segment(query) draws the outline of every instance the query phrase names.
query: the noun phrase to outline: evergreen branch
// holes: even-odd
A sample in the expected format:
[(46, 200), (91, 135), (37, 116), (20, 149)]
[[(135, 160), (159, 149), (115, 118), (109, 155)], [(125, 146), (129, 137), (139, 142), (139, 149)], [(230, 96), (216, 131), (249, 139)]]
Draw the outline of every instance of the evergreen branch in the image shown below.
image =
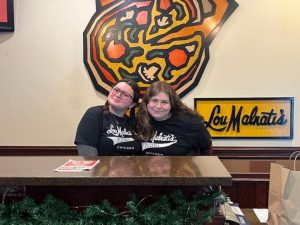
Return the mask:
[(100, 205), (91, 205), (86, 207), (86, 209), (80, 212), (73, 210), (64, 202), (49, 195), (42, 203), (36, 203), (33, 199), (26, 197), (22, 200), (18, 202), (13, 202), (10, 204), (0, 204), (0, 225), (20, 224), (29, 225), (48, 225), (52, 224), (59, 225), (95, 225), (93, 224), (113, 225), (200, 225), (204, 224), (212, 219), (216, 212), (215, 202), (223, 202), (225, 198), (225, 194), (221, 191), (213, 191), (208, 194), (198, 193), (190, 200), (185, 197), (180, 190), (167, 195), (160, 196), (152, 204), (146, 205), (142, 204), (148, 198), (153, 196), (149, 195), (138, 201), (135, 196), (126, 204), (128, 210), (119, 213), (117, 209), (111, 205), (108, 200), (102, 201)]

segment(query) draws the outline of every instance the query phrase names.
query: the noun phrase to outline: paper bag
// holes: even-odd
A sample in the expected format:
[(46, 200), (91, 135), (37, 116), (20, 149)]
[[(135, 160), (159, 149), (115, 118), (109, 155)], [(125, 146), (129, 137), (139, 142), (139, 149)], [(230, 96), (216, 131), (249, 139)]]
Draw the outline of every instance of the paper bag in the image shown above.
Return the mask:
[(285, 168), (281, 165), (275, 163), (271, 163), (270, 179), (268, 208), (269, 212), (268, 225), (300, 225), (300, 171), (296, 171)]

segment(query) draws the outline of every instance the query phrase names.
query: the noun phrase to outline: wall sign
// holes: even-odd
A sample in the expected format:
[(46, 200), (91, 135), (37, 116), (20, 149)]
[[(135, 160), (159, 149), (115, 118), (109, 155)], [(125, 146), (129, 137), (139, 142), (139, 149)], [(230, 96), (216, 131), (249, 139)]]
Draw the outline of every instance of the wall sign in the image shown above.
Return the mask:
[(160, 80), (166, 81), (172, 85), (181, 98), (198, 84), (209, 59), (209, 46), (220, 28), (238, 6), (234, 0), (122, 0), (96, 0), (96, 11), (86, 28), (84, 32), (84, 62), (96, 90), (107, 95), (114, 83), (124, 78), (131, 78), (138, 82), (142, 95), (151, 83)]
[(13, 0), (0, 0), (0, 32), (10, 32), (14, 31), (14, 13), (13, 4)]
[(293, 111), (294, 97), (284, 97), (282, 98), (194, 98), (194, 104), (195, 110), (201, 114), (204, 118), (206, 126), (213, 138), (259, 138), (282, 139), (293, 139)]

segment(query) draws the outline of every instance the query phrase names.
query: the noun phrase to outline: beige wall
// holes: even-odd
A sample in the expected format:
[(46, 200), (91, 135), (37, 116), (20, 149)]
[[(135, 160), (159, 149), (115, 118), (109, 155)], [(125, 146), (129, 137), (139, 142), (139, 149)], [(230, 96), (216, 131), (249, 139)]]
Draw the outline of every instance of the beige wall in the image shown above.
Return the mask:
[[(15, 0), (15, 33), (0, 33), (0, 145), (72, 145), (77, 124), (87, 107), (104, 103), (105, 97), (95, 91), (83, 63), (83, 47), (82, 34), (85, 27), (95, 11), (95, 0)], [(300, 0), (237, 0), (240, 5), (223, 27), (211, 45), (210, 50), (211, 58), (199, 85), (182, 100), (193, 108), (193, 98), (198, 97), (280, 97), (290, 96), (295, 97), (294, 140), (214, 140), (214, 146), (300, 146), (299, 124), (300, 72)]]

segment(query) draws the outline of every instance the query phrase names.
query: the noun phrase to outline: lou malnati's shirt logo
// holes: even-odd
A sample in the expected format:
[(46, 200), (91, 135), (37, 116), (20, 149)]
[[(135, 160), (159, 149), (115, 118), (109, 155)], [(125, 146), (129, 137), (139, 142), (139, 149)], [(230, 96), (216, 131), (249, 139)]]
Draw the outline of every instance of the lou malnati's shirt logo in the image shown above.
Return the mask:
[(120, 144), (118, 143), (131, 142), (135, 140), (132, 137), (132, 136), (131, 132), (126, 129), (127, 128), (122, 129), (122, 127), (118, 126), (115, 129), (113, 125), (111, 125), (109, 130), (107, 130), (107, 138), (111, 139), (113, 141), (113, 145)]
[(195, 106), (197, 111), (204, 117), (206, 126), (213, 137), (218, 138), (287, 138), (289, 139), (293, 137), (293, 117), (292, 119), (293, 111), (293, 98), (257, 98), (255, 99), (195, 99)]
[(157, 130), (151, 140), (151, 142), (142, 142), (142, 150), (143, 150), (151, 148), (162, 148), (170, 146), (176, 143), (177, 143), (177, 138), (172, 134), (166, 134), (166, 135), (161, 132), (158, 134)]

